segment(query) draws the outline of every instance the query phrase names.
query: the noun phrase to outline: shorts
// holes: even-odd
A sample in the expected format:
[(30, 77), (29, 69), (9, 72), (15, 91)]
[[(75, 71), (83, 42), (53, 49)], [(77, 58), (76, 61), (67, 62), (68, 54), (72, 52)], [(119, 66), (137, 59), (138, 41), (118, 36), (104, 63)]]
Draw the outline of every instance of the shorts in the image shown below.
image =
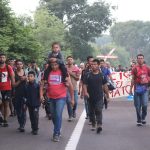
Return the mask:
[(12, 94), (11, 90), (7, 91), (0, 91), (1, 93), (2, 98), (2, 102), (6, 101), (10, 101), (11, 100), (11, 96)]

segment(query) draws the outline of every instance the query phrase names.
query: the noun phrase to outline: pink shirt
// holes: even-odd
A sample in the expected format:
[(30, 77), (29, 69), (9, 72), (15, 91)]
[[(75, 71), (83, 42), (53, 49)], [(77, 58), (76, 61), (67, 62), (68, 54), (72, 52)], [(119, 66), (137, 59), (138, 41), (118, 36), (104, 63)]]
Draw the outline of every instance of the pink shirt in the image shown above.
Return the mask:
[(67, 89), (64, 83), (62, 83), (62, 75), (61, 70), (57, 70), (59, 71), (51, 71), (48, 78), (48, 85), (47, 94), (48, 98), (57, 99), (66, 97), (67, 93)]

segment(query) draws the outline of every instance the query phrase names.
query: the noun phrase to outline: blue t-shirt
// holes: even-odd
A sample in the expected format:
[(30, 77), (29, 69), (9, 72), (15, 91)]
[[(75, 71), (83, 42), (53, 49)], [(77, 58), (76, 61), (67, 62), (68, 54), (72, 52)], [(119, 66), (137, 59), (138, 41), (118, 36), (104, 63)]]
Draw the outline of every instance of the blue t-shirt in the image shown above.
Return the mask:
[(105, 67), (101, 67), (101, 70), (103, 74), (107, 79), (108, 77), (111, 73), (109, 69)]

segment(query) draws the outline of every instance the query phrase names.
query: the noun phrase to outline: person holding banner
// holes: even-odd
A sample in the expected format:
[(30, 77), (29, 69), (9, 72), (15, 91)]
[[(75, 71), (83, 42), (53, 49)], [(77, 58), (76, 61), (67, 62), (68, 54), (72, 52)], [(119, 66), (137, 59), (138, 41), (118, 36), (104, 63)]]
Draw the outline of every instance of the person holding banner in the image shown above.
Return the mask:
[(134, 104), (136, 109), (137, 119), (137, 126), (141, 126), (145, 124), (146, 124), (147, 109), (148, 101), (148, 86), (150, 79), (150, 68), (145, 64), (144, 63), (144, 55), (142, 54), (138, 54), (137, 57), (137, 64), (132, 70), (132, 79), (131, 83), (130, 94), (132, 94), (132, 89), (134, 86)]

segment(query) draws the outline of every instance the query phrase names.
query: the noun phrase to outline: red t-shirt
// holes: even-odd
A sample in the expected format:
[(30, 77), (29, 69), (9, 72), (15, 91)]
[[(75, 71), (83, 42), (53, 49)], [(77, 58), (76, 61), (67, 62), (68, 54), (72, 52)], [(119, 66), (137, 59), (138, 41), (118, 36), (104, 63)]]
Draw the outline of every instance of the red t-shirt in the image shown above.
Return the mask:
[(135, 83), (144, 84), (146, 84), (150, 82), (150, 68), (146, 65), (141, 65), (143, 66), (136, 65), (132, 70), (132, 75), (136, 76), (135, 77)]
[(14, 72), (11, 66), (7, 65), (9, 66), (7, 68), (6, 65), (2, 68), (0, 68), (0, 91), (11, 90), (12, 89), (11, 85), (11, 81), (9, 76), (13, 76), (14, 74)]
[(67, 93), (67, 89), (64, 83), (62, 83), (62, 74), (61, 70), (57, 70), (59, 71), (51, 71), (48, 78), (48, 85), (47, 94), (48, 98), (57, 99), (66, 97)]

